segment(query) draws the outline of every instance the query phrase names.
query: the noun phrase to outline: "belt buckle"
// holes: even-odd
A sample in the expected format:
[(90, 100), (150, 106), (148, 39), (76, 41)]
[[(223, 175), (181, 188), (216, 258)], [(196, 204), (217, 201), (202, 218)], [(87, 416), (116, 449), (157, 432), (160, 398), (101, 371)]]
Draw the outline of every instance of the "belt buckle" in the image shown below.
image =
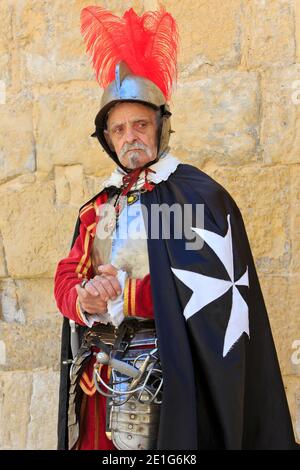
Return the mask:
[(122, 353), (126, 351), (128, 348), (130, 343), (126, 341), (121, 341), (120, 345), (119, 345), (118, 349), (114, 350), (117, 352), (122, 352)]

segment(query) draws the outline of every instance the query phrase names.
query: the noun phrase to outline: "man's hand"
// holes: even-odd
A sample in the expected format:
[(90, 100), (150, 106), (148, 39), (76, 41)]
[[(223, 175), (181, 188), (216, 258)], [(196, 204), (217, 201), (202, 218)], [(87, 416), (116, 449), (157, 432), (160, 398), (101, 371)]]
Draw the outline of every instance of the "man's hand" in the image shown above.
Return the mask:
[(95, 297), (95, 295), (90, 294), (86, 289), (81, 287), (79, 283), (75, 287), (77, 292), (79, 301), (82, 308), (86, 313), (91, 314), (105, 314), (107, 311), (107, 302), (102, 300), (100, 296)]
[(114, 266), (110, 264), (105, 264), (107, 265), (100, 265), (98, 266), (98, 270), (101, 274), (108, 275), (117, 276), (118, 271)]
[(99, 266), (98, 269), (101, 275), (97, 275), (86, 283), (84, 289), (77, 285), (76, 288), (80, 303), (83, 309), (88, 313), (94, 314), (95, 313), (107, 313), (107, 303), (108, 299), (115, 300), (122, 292), (120, 284), (116, 277), (118, 270), (113, 266), (109, 264)]
[(117, 277), (118, 270), (111, 264), (97, 266), (100, 274), (101, 275), (97, 275), (93, 278), (91, 284), (90, 282), (85, 285), (85, 289), (93, 295), (97, 296), (100, 295), (102, 300), (106, 301), (111, 300), (115, 300), (120, 293), (121, 295), (122, 289)]

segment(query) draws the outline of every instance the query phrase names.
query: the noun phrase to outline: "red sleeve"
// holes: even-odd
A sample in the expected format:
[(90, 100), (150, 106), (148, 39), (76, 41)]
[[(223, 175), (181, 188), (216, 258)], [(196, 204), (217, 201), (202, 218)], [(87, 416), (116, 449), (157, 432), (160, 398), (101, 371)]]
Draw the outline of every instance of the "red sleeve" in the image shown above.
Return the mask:
[(76, 284), (81, 283), (84, 278), (90, 279), (93, 275), (90, 255), (96, 228), (99, 218), (98, 211), (98, 207), (102, 204), (106, 202), (108, 197), (107, 193), (102, 192), (95, 201), (86, 204), (80, 211), (80, 222), (79, 234), (67, 258), (62, 259), (58, 264), (56, 271), (54, 283), (54, 294), (58, 308), (64, 316), (82, 325), (85, 325), (80, 312), (77, 293), (75, 288)]
[(128, 278), (125, 285), (124, 294), (124, 316), (134, 316), (148, 318), (154, 318), (153, 308), (153, 304), (151, 288), (150, 274), (148, 274), (142, 279)]
[(54, 283), (54, 294), (58, 308), (64, 316), (82, 325), (85, 325), (81, 317), (75, 285), (81, 283), (84, 278), (90, 278), (91, 276), (90, 246), (92, 241), (90, 234), (86, 229), (86, 228), (82, 222), (80, 225), (80, 232), (67, 258), (61, 260), (58, 264), (56, 271)]

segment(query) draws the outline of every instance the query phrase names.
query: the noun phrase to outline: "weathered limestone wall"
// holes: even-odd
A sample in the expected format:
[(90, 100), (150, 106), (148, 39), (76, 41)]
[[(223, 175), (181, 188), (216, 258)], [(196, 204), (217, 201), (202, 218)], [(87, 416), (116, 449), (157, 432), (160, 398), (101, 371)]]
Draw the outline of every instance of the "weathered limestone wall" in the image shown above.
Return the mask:
[[(157, 7), (156, 0), (133, 1), (45, 0), (1, 0), (0, 5), (0, 329), (0, 449), (55, 449), (61, 315), (57, 311), (53, 296), (53, 275), (57, 261), (67, 254), (79, 205), (101, 189), (101, 182), (114, 167), (96, 141), (90, 137), (102, 93), (93, 76), (79, 30), (79, 14), (83, 7), (92, 4), (102, 4), (119, 14), (132, 5), (140, 12)], [(204, 170), (226, 187), (241, 208), (252, 247), (277, 347), (296, 435), (300, 439), (300, 168), (300, 0), (211, 0), (207, 1), (165, 0), (164, 4), (177, 19), (181, 33), (180, 69), (179, 84), (171, 105), (174, 114), (172, 144), (174, 154)]]

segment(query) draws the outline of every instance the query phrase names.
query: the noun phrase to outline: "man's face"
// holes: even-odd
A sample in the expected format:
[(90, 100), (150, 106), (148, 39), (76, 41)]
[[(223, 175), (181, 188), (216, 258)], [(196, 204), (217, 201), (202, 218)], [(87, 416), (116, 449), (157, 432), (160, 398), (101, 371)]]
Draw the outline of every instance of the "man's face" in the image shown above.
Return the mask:
[(155, 160), (157, 156), (157, 120), (155, 111), (151, 108), (139, 103), (126, 102), (115, 105), (109, 113), (105, 135), (106, 139), (110, 146), (114, 148), (120, 162), (123, 166), (129, 169), (134, 169), (145, 166), (149, 162)]

